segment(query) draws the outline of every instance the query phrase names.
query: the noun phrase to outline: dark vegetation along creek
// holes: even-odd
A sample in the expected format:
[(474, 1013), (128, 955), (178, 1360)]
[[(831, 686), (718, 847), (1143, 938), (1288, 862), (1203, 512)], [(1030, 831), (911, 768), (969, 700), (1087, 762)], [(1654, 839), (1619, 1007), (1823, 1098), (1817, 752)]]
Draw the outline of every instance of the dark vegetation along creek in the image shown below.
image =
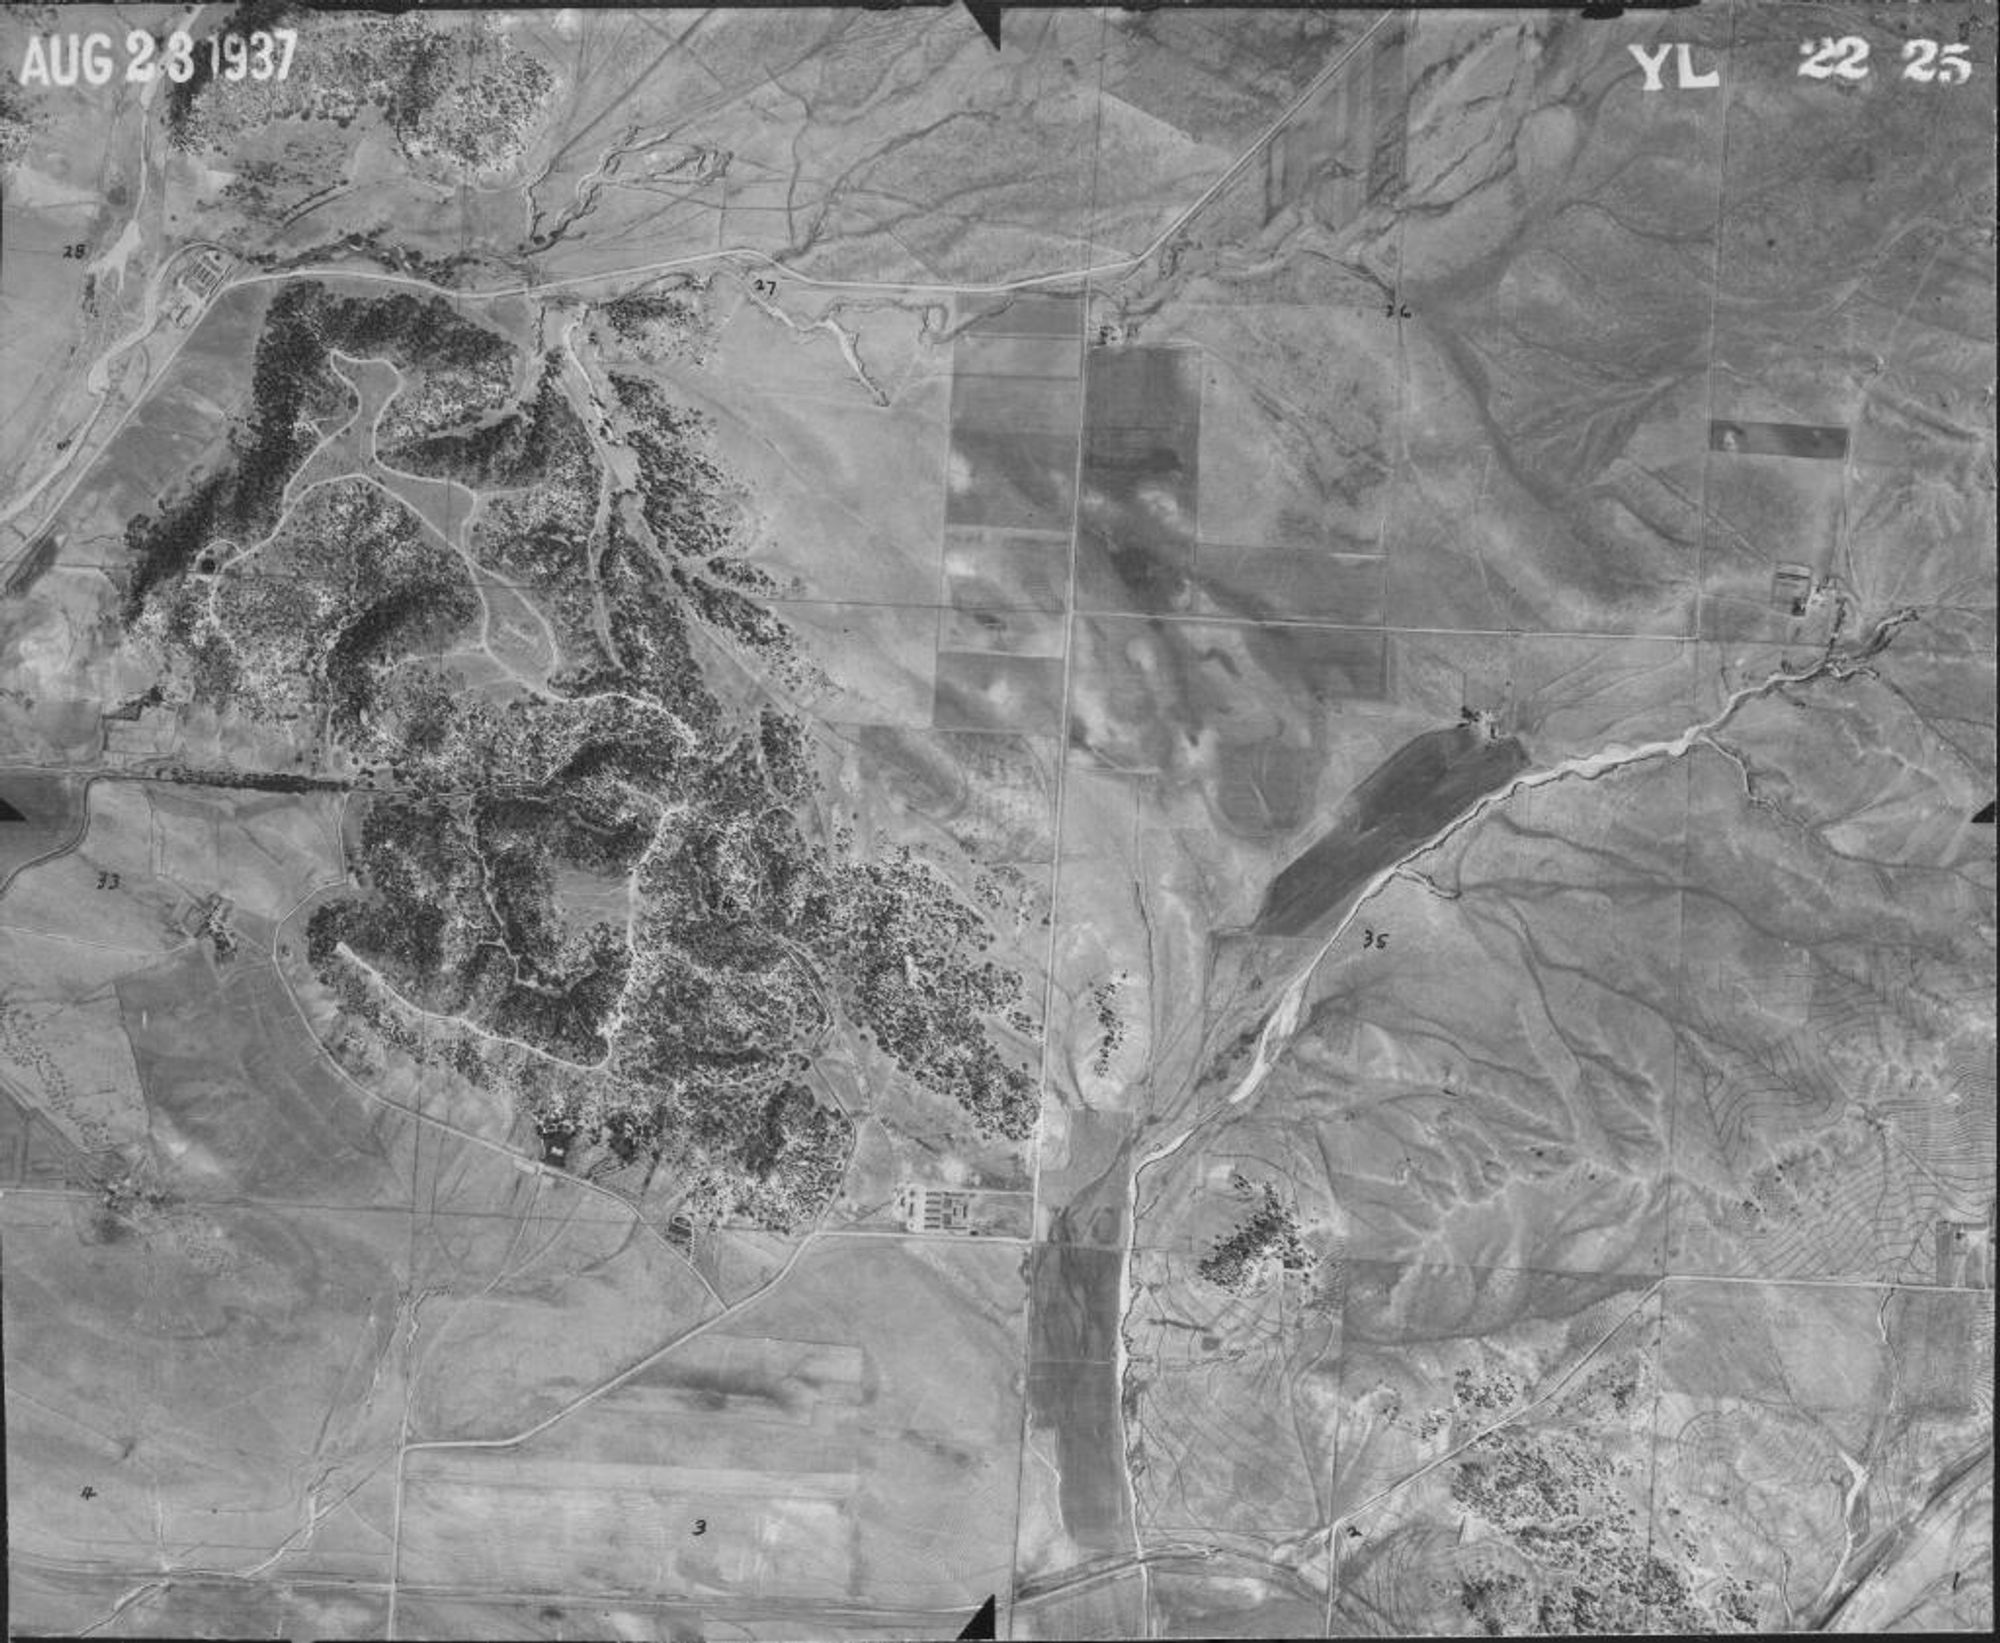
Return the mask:
[[(1122, 1430), (1116, 1340), (1123, 1300), (1119, 1210), (1135, 1155), (1128, 1140), (1105, 1173), (1053, 1215), (1047, 1241), (1036, 1247), (1032, 1273), (1033, 1357), (1029, 1393), (1037, 1421), (1054, 1433), (1065, 1529), (1080, 1546), (1106, 1556), (1127, 1544), (1131, 1530), (1122, 1479)], [(1524, 768), (1529, 760), (1518, 739), (1495, 737), (1484, 723), (1470, 718), (1464, 724), (1421, 734), (1398, 749), (1347, 796), (1327, 831), (1273, 879), (1252, 934), (1306, 935), (1372, 875), (1425, 841)], [(1200, 1276), (1224, 1289), (1240, 1293), (1270, 1261), (1294, 1271), (1308, 1260), (1295, 1219), (1267, 1184), (1260, 1198), (1243, 1180), (1247, 1214), (1198, 1264)]]
[(1397, 750), (1355, 788), (1342, 804), (1331, 827), (1274, 877), (1251, 931), (1259, 935), (1294, 936), (1307, 934), (1360, 883), (1431, 837), (1486, 794), (1502, 786), (1529, 763), (1525, 750), (1516, 738), (1495, 738), (1482, 723), (1468, 723), (1419, 735)]

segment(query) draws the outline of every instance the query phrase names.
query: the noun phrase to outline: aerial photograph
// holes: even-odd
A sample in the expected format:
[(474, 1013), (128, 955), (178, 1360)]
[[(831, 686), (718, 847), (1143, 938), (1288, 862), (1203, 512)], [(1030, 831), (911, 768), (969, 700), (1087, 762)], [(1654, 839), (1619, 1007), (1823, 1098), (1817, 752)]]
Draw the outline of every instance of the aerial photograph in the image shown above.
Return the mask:
[(452, 6), (0, 4), (0, 1376), (6, 1637), (754, 1643), (1993, 1632), (1996, 1102), (1996, 36), (1992, 0), (1368, 8), (1351, 4)]

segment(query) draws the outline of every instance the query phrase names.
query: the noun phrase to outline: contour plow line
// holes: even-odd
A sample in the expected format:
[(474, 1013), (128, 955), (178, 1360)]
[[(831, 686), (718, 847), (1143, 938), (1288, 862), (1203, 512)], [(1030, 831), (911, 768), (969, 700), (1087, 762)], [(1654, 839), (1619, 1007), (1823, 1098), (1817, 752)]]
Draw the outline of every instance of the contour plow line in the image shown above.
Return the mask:
[[(1251, 1064), (1225, 1102), (1237, 1106), (1254, 1094), (1299, 1025), (1312, 977), (1367, 904), (1406, 870), (1521, 792), (1572, 778), (1589, 781), (1658, 759), (1679, 759), (1703, 745), (1718, 746), (1710, 740), (1744, 704), (1787, 686), (1804, 685), (1823, 678), (1843, 680), (1870, 673), (1863, 658), (1878, 652), (1898, 628), (1917, 618), (1917, 612), (1905, 608), (1882, 620), (1861, 655), (1828, 653), (1808, 669), (1795, 672), (1783, 667), (1761, 680), (1733, 691), (1718, 712), (1674, 737), (1631, 746), (1615, 742), (1596, 752), (1576, 755), (1557, 764), (1521, 774), (1487, 795), (1369, 880), (1324, 943), (1298, 973), (1265, 1020)], [(1186, 1133), (1144, 1161), (1149, 1164), (1178, 1148)]]

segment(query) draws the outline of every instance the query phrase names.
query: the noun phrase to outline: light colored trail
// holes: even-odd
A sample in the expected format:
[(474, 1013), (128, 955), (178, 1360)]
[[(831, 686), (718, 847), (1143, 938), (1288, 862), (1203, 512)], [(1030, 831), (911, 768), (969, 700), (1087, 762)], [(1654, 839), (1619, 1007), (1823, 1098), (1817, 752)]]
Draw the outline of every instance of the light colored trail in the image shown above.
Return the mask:
[[(604, 270), (485, 289), (464, 289), (393, 271), (330, 265), (235, 273), (211, 294), (152, 376), (29, 536), (37, 536), (60, 511), (104, 450), (156, 388), (207, 312), (229, 292), (248, 286), (305, 279), (345, 279), (422, 290), (453, 301), (489, 301), (581, 290), (598, 284), (628, 282), (711, 264), (767, 268), (811, 289), (889, 295), (1003, 295), (1105, 277), (1129, 277), (1156, 255), (1226, 188), (1396, 14), (1386, 11), (1344, 52), (1327, 64), (1250, 145), (1187, 207), (1141, 250), (1080, 266), (992, 281), (867, 281), (830, 279), (802, 272), (760, 248), (738, 245)], [(181, 256), (192, 250), (229, 250), (206, 241), (188, 241), (165, 262), (148, 289), (141, 323), (91, 364), (88, 382), (100, 399), (75, 447), (72, 461), (84, 456), (89, 432), (108, 401), (110, 363), (156, 331), (159, 290)], [(1, 525), (32, 507), (37, 496), (72, 464), (65, 463), (46, 471), (40, 480), (0, 511)], [(835, 338), (848, 353), (851, 343), (834, 327)]]
[[(1845, 679), (1865, 669), (1865, 659), (1829, 653), (1801, 672), (1781, 670), (1731, 692), (1719, 710), (1675, 736), (1632, 745), (1617, 742), (1520, 775), (1480, 799), (1410, 851), (1369, 879), (1323, 944), (1301, 968), (1264, 1021), (1250, 1066), (1222, 1102), (1200, 1113), (1173, 1136), (1153, 1147), (1133, 1165), (1126, 1182), (1120, 1274), (1119, 1319), (1114, 1339), (1117, 1385), (1125, 1385), (1127, 1349), (1124, 1325), (1133, 1303), (1131, 1270), (1141, 1176), (1149, 1168), (1175, 1155), (1199, 1130), (1228, 1109), (1244, 1104), (1255, 1094), (1301, 1023), (1312, 978), (1366, 905), (1416, 862), (1476, 825), (1489, 813), (1525, 791), (1573, 778), (1590, 781), (1657, 760), (1682, 758), (1702, 746), (1747, 703), (1785, 687), (1805, 685), (1822, 678)], [(1879, 622), (1866, 653), (1874, 654), (1897, 629), (1916, 618), (1916, 611), (1902, 610)], [(1614, 1326), (1543, 1398), (1507, 1417), (1512, 1421), (1548, 1400), (1629, 1318)], [(1467, 1446), (1463, 1445), (1381, 1493), (1385, 1495), (1444, 1463)], [(1642, 1298), (1642, 1306), (1658, 1293), (1671, 1275), (1662, 1275)], [(1350, 1518), (1383, 1497), (1380, 1493), (1345, 1515)], [(1507, 1423), (1503, 1421), (1467, 1442), (1476, 1442)], [(1721, 1281), (1762, 1282), (1753, 1278)]]
[(91, 436), (113, 393), (108, 374), (112, 362), (151, 337), (157, 329), (159, 290), (182, 253), (175, 253), (154, 276), (145, 293), (142, 325), (113, 344), (91, 364), (85, 383), (98, 402), (71, 437), (72, 443), (65, 460), (48, 468), (34, 484), (0, 509), (0, 524), (6, 524), (33, 506), (36, 498), (75, 464), (82, 461), (70, 482), (50, 506), (40, 526), (27, 533), (32, 538), (41, 534), (59, 513), (102, 456), (165, 377), (221, 291), (216, 292), (178, 336), (169, 352), (93, 450)]
[(310, 891), (274, 923), (269, 961), (280, 988), (309, 1039), (321, 1064), (364, 1100), (504, 1158), (519, 1169), (551, 1183), (567, 1183), (611, 1203), (683, 1263), (713, 1295), (712, 1286), (635, 1203), (597, 1182), (551, 1167), (515, 1147), (379, 1093), (353, 1077), (335, 1058), (319, 1035), (278, 958), (277, 949), (286, 923), (314, 896), (333, 885), (321, 885)]
[(801, 1258), (825, 1234), (817, 1228), (801, 1237), (782, 1263), (759, 1287), (690, 1326), (634, 1363), (594, 1384), (542, 1419), (512, 1435), (490, 1438), (444, 1439), (407, 1441), (407, 1427), (398, 1448), (394, 1487), (396, 1533), (390, 1568), (389, 1599), (392, 1614), (397, 1590), (401, 1516), (408, 1456), (419, 1451), (513, 1449), (639, 1376), (683, 1346), (756, 1304), (785, 1280)]
[[(1227, 1098), (1228, 1105), (1238, 1105), (1253, 1095), (1298, 1025), (1313, 974), (1351, 926), (1364, 907), (1412, 865), (1523, 792), (1572, 778), (1589, 781), (1658, 759), (1678, 759), (1706, 744), (1747, 703), (1783, 687), (1803, 685), (1823, 677), (1846, 678), (1861, 664), (1844, 657), (1830, 655), (1802, 673), (1781, 670), (1732, 692), (1718, 712), (1674, 737), (1631, 746), (1619, 743), (1520, 775), (1482, 798), (1428, 839), (1371, 878), (1324, 943), (1289, 986), (1261, 1032), (1252, 1066)], [(1902, 611), (1886, 619), (1877, 631), (1885, 636), (1914, 618), (1914, 612)], [(1177, 1149), (1185, 1134), (1166, 1150)]]
[(1642, 1294), (1635, 1305), (1599, 1336), (1542, 1394), (1492, 1423), (1453, 1448), (1418, 1467), (1332, 1520), (1330, 1528), (1334, 1530), (1369, 1511), (1372, 1507), (1443, 1466), (1490, 1437), (1548, 1404), (1596, 1358), (1611, 1339), (1642, 1315), (1661, 1293), (1667, 1278), (1656, 1279)]
[(1197, 216), (1262, 152), (1387, 23), (1399, 14), (1394, 11), (1385, 11), (1370, 24), (1348, 49), (1330, 61), (1249, 147), (1185, 210), (1141, 251), (1124, 262), (1124, 272), (1136, 270), (1173, 240)]

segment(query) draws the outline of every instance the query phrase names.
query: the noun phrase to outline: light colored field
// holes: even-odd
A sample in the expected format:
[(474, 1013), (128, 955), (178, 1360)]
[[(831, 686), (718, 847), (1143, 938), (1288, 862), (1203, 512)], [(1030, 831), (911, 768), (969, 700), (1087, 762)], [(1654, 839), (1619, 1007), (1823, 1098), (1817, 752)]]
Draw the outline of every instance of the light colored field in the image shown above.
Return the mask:
[(151, 682), (152, 669), (131, 658), (104, 653), (100, 624), (115, 602), (115, 590), (99, 571), (67, 569), (59, 565), (40, 576), (28, 590), (0, 601), (0, 675), (10, 680), (10, 691), (0, 695), (0, 733), (10, 762), (82, 767), (98, 763), (104, 744), (103, 710), (142, 693)]
[(584, 930), (600, 921), (621, 929), (627, 921), (630, 903), (629, 882), (625, 877), (600, 873), (558, 863), (552, 868), (552, 894), (556, 907), (572, 929)]
[(851, 1524), (842, 1498), (852, 1478), (702, 1471), (688, 1468), (618, 1467), (601, 1461), (574, 1467), (487, 1457), (441, 1459), (425, 1454), (411, 1460), (405, 1490), (401, 1569), (413, 1580), (504, 1589), (717, 1597), (845, 1596), (852, 1576)]
[[(1318, 972), (1308, 1019), (1277, 1074), (1287, 1098), (1325, 1112), (1319, 1147), (1338, 1198), (1353, 1221), (1354, 1253), (1403, 1257), (1448, 1251), (1463, 1263), (1624, 1271), (1658, 1261), (1667, 1118), (1675, 1100), (1672, 1027), (1645, 999), (1673, 997), (1679, 934), (1677, 898), (1668, 890), (1637, 891), (1672, 859), (1680, 788), (1671, 770), (1609, 788), (1536, 794), (1546, 807), (1524, 835), (1504, 823), (1480, 829), (1456, 863), (1448, 852), (1428, 866), (1459, 898), (1444, 901), (1407, 882), (1394, 885), (1371, 902), (1361, 922), (1389, 939), (1382, 949), (1347, 940)], [(1512, 973), (1528, 962), (1562, 966), (1563, 985), (1545, 987), (1532, 1011), (1508, 989), (1468, 990), (1456, 977)], [(1591, 849), (1549, 842), (1580, 827)], [(1554, 1074), (1584, 1057), (1588, 1074)], [(1545, 894), (1523, 896), (1529, 883), (1551, 886)]]
[(569, 1596), (559, 1600), (476, 1597), (415, 1592), (400, 1586), (397, 1601), (397, 1629), (406, 1637), (445, 1640), (465, 1639), (470, 1643), (530, 1643), (534, 1640), (579, 1637), (618, 1638), (624, 1643), (679, 1643), (702, 1626), (705, 1610), (695, 1605)]
[(88, 834), (74, 850), (20, 873), (0, 896), (0, 929), (83, 940), (139, 958), (156, 956), (179, 946), (186, 938), (169, 923), (181, 893), (160, 877), (154, 851), (153, 810), (143, 784), (99, 781), (88, 793)]
[(713, 370), (734, 372), (731, 391), (720, 393), (708, 372), (676, 376), (675, 391), (711, 415), (716, 457), (742, 485), (754, 525), (744, 546), (771, 575), (816, 598), (871, 600), (929, 599), (937, 581), (942, 523), (948, 386), (941, 352), (928, 343), (904, 342), (900, 330), (915, 331), (914, 316), (895, 315), (899, 344), (915, 350), (909, 374), (898, 377), (888, 405), (874, 403), (829, 334), (797, 333), (750, 308), (738, 309), (724, 330)]
[(410, 1427), (419, 1440), (508, 1438), (538, 1423), (720, 1309), (698, 1278), (660, 1238), (637, 1230), (616, 1202), (570, 1181), (520, 1174), (505, 1159), (442, 1137), (426, 1143), (417, 1196), (423, 1208), (416, 1256), (425, 1274), (455, 1298), (434, 1320), (413, 1391)]
[(159, 875), (194, 898), (217, 895), (227, 896), (241, 913), (264, 920), (282, 916), (315, 889), (342, 882), (345, 875), (337, 836), (344, 799), (331, 793), (283, 794), (154, 785), (146, 789), (151, 814), (152, 848)]
[(1247, 1639), (1316, 1635), (1325, 1625), (1323, 1602), (1306, 1581), (1263, 1571), (1253, 1572), (1254, 1555), (1241, 1559), (1241, 1571), (1211, 1574), (1192, 1569), (1162, 1570), (1149, 1585), (1156, 1636), (1202, 1638), (1240, 1637)]
[(119, 978), (143, 962), (126, 953), (59, 936), (10, 932), (0, 955), (0, 1068), (26, 1104), (40, 1110), (71, 1144), (87, 1151), (132, 1144), (146, 1136), (147, 1118), (136, 1065), (124, 1033), (114, 988)]
[(1366, 312), (1262, 305), (1191, 309), (1179, 318), (1188, 335), (1202, 344), (1199, 530), (1205, 540), (1365, 554), (1377, 553), (1389, 491), (1390, 458), (1383, 430), (1394, 425), (1394, 330)]
[[(73, 945), (53, 946), (24, 935), (13, 942), (15, 957), (0, 969), (6, 1000), (0, 1004), (0, 1068), (27, 1101), (46, 1115), (71, 1144), (86, 1152), (131, 1145), (145, 1139), (149, 1125), (134, 1059), (123, 1034), (120, 1010), (107, 976), (78, 976)], [(43, 962), (32, 976), (25, 966), (36, 958)]]
[(1014, 1638), (1058, 1640), (1108, 1640), (1142, 1636), (1149, 1625), (1143, 1577), (1138, 1571), (1125, 1571), (1047, 1595), (1017, 1593), (1007, 1611), (1007, 1635)]
[(1063, 665), (1059, 656), (1033, 653), (1045, 649), (1050, 639), (1045, 635), (1023, 647), (1031, 653), (939, 651), (933, 723), (941, 729), (998, 731), (1052, 737), (1062, 731)]
[(836, 693), (812, 704), (816, 716), (834, 725), (926, 726), (931, 721), (939, 614), (932, 606), (776, 602), (772, 607), (798, 636), (801, 646), (833, 680)]
[[(1744, 812), (1725, 833), (1699, 822), (1737, 804), (1742, 774), (1722, 758), (1692, 771), (1689, 882), (1703, 892), (1686, 934), (1691, 978), (1680, 1019), (1685, 1094), (1675, 1135), (1676, 1194), (1673, 1233), (1677, 1261), (1690, 1270), (1768, 1277), (1937, 1281), (1939, 1224), (1982, 1222), (1994, 1191), (1991, 1086), (1968, 1074), (1972, 1047), (1992, 1042), (1992, 950), (1973, 935), (1910, 957), (1929, 932), (1957, 929), (1950, 876), (1899, 854), (1930, 849), (1930, 861), (1956, 864), (1990, 855), (1990, 842), (1930, 826), (1895, 828), (1896, 803), (1910, 769), (1952, 770), (1941, 757), (1879, 759), (1864, 745), (1812, 746), (1847, 719), (1838, 700), (1824, 711), (1747, 716), (1739, 747), (1784, 810)], [(1884, 849), (1885, 860), (1865, 865), (1828, 847), (1842, 833)]]
[(1278, 1537), (1308, 1533), (1325, 1518), (1341, 1335), (1337, 1310), (1309, 1310), (1312, 1282), (1276, 1277), (1257, 1293), (1239, 1298), (1200, 1278), (1188, 1256), (1142, 1251), (1133, 1263), (1132, 1364), (1145, 1385), (1137, 1408), (1128, 1419), (1128, 1440), (1136, 1450), (1135, 1491), (1141, 1533), (1167, 1539), (1186, 1532)]
[(954, 371), (958, 376), (993, 375), (1076, 379), (1081, 374), (1082, 353), (1074, 337), (1020, 337), (968, 334), (955, 341), (953, 357)]
[(250, 1580), (180, 1573), (168, 1579), (142, 1567), (79, 1571), (37, 1567), (25, 1556), (10, 1567), (10, 1623), (18, 1635), (74, 1627), (76, 1615), (116, 1615), (92, 1635), (127, 1637), (265, 1636), (352, 1639), (381, 1636), (388, 1614), (385, 1593), (350, 1583)]
[[(763, 1288), (777, 1275), (793, 1245), (785, 1235), (749, 1227), (727, 1227), (698, 1238), (689, 1258), (707, 1284), (727, 1303), (735, 1304)], [(670, 1178), (656, 1181), (654, 1196), (643, 1206), (656, 1226), (679, 1204), (680, 1183)]]
[[(746, 1313), (509, 1451), (421, 1448), (409, 1460), (402, 1571), (412, 1582), (507, 1583), (506, 1588), (802, 1600), (847, 1598), (864, 1568), (874, 1601), (915, 1606), (960, 1601), (967, 1589), (996, 1589), (1006, 1570), (1018, 1421), (1009, 1352), (1018, 1352), (1019, 1256), (1004, 1248), (959, 1244), (939, 1249), (886, 1239), (862, 1238), (826, 1243), (803, 1258), (793, 1277)], [(921, 1336), (899, 1320), (926, 1317)]]
[(920, 821), (945, 832), (970, 856), (983, 863), (1048, 862), (1052, 847), (1053, 752), (1048, 743), (1035, 739), (869, 725), (857, 735), (851, 759), (842, 770), (841, 785), (847, 800), (880, 824), (897, 830)]
[(1959, 606), (1992, 611), (1995, 598), (1991, 561), (1983, 551), (1995, 535), (1992, 494), (1973, 477), (1970, 454), (1958, 439), (1926, 441), (1906, 463), (1857, 463), (1847, 501), (1850, 530), (1844, 547), (1860, 595), (1869, 611), (1885, 612), (1904, 605)]
[(16, 1558), (159, 1569), (161, 1557), (217, 1571), (247, 1572), (299, 1531), (295, 1572), (380, 1579), (387, 1575), (388, 1463), (401, 1416), (394, 1275), (408, 1230), (396, 1217), (190, 1205), (169, 1208), (107, 1235), (92, 1203), (8, 1193), (0, 1210), (8, 1257), (6, 1312), (11, 1534)]
[(978, 375), (961, 368), (953, 373), (951, 411), (954, 429), (975, 429), (1002, 433), (1074, 435), (1082, 409), (1082, 398), (1072, 373), (1069, 379), (1031, 376)]
[(942, 1608), (1008, 1585), (1021, 1414), (1019, 1373), (1025, 1296), (1020, 1251), (1001, 1245), (864, 1238), (825, 1240), (802, 1260), (789, 1283), (747, 1319), (767, 1334), (860, 1345), (867, 1354), (872, 1395), (856, 1412), (859, 1487), (855, 1497), (856, 1555), (866, 1571), (869, 1599), (891, 1607)]
[(325, 1063), (291, 1006), (278, 973), (251, 955), (219, 968), (197, 947), (174, 960), (119, 979), (116, 994), (144, 1094), (158, 1166), (177, 1191), (204, 1196), (257, 1195), (310, 1201), (376, 1204), (401, 1200), (409, 1139), (397, 1122), (350, 1090)]
[(1794, 562), (1808, 566), (1817, 577), (1831, 573), (1839, 554), (1841, 527), (1853, 503), (1847, 498), (1842, 463), (1768, 456), (1716, 454), (1711, 460), (1706, 489), (1710, 504), (1703, 550), (1705, 635), (1721, 638), (1742, 636), (1781, 639), (1796, 630), (1785, 612), (1772, 606), (1772, 575), (1779, 563)]
[(1540, 1280), (1551, 1314), (1462, 1323), (1430, 1310), (1425, 1300), (1457, 1293), (1526, 1294), (1534, 1275), (1449, 1268), (1402, 1269), (1358, 1264), (1348, 1289), (1344, 1356), (1334, 1444), (1332, 1577), (1336, 1628), (1372, 1611), (1403, 1634), (1463, 1625), (1462, 1585), (1494, 1567), (1522, 1570), (1532, 1621), (1535, 1595), (1580, 1587), (1624, 1617), (1620, 1629), (1631, 1629), (1646, 1600), (1621, 1580), (1657, 1550), (1664, 1567), (1685, 1567), (1679, 1547), (1652, 1539), (1647, 1506), (1653, 1463), (1650, 1427), (1652, 1370), (1661, 1328), (1658, 1297), (1648, 1286), (1550, 1274)]
[(1066, 624), (1062, 616), (1031, 611), (973, 610), (947, 609), (941, 618), (940, 653), (952, 652), (1057, 658), (1062, 655), (1066, 640)]
[[(252, 344), (270, 296), (269, 288), (255, 287), (221, 297), (175, 354), (170, 375), (142, 402), (92, 467), (64, 511), (71, 534), (63, 555), (72, 562), (112, 566), (123, 565), (122, 530), (135, 512), (157, 513), (159, 496), (181, 485), (191, 474), (222, 457), (228, 416), (241, 408), (248, 393)], [(181, 335), (167, 327), (148, 346), (149, 353), (162, 359)]]
[(510, 675), (540, 683), (557, 670), (563, 659), (548, 624), (527, 596), (483, 572), (478, 579), (479, 592), (489, 611), (483, 646)]
[[(1622, 742), (1632, 745), (1673, 736), (1715, 709), (1701, 698), (1703, 669), (1693, 647), (1665, 640), (1540, 637), (1513, 641), (1502, 659), (1490, 642), (1475, 636), (1397, 636), (1392, 666), (1399, 669), (1426, 652), (1441, 659), (1455, 658), (1463, 672), (1462, 704), (1486, 709), (1502, 701), (1539, 762), (1554, 763), (1575, 752)], [(1439, 720), (1451, 716), (1449, 692), (1435, 698)]]
[(957, 529), (947, 533), (944, 562), (947, 604), (963, 611), (1027, 610), (1054, 614), (1067, 608), (1071, 547), (1069, 536), (1055, 533), (1030, 534)]
[(1168, 824), (1268, 839), (1274, 832), (1306, 827), (1320, 798), (1332, 803), (1339, 791), (1330, 762), (1345, 757), (1350, 734), (1379, 735), (1377, 726), (1353, 721), (1389, 689), (1387, 649), (1380, 631), (1268, 624), (1096, 616), (1074, 623), (1069, 695), (1072, 764), (1155, 778), (1154, 799)]
[(1349, 626), (1367, 626), (1382, 620), (1385, 569), (1380, 558), (1370, 554), (1338, 554), (1327, 548), (1287, 549), (1201, 543), (1196, 554), (1197, 589), (1194, 607), (1202, 614), (1285, 620), (1317, 620)]
[[(1762, 1628), (1820, 1622), (1853, 1584), (1861, 1610), (1848, 1625), (1925, 1604), (1976, 1625), (1990, 1624), (1991, 1585), (1969, 1553), (1989, 1529), (1992, 1297), (1907, 1291), (1893, 1296), (1828, 1288), (1698, 1285), (1673, 1285), (1668, 1297), (1659, 1412), (1661, 1494), (1711, 1570), (1750, 1581), (1748, 1608)], [(1876, 1542), (1877, 1524), (1904, 1526)], [(1953, 1567), (1967, 1568), (1967, 1591), (1961, 1592)]]

